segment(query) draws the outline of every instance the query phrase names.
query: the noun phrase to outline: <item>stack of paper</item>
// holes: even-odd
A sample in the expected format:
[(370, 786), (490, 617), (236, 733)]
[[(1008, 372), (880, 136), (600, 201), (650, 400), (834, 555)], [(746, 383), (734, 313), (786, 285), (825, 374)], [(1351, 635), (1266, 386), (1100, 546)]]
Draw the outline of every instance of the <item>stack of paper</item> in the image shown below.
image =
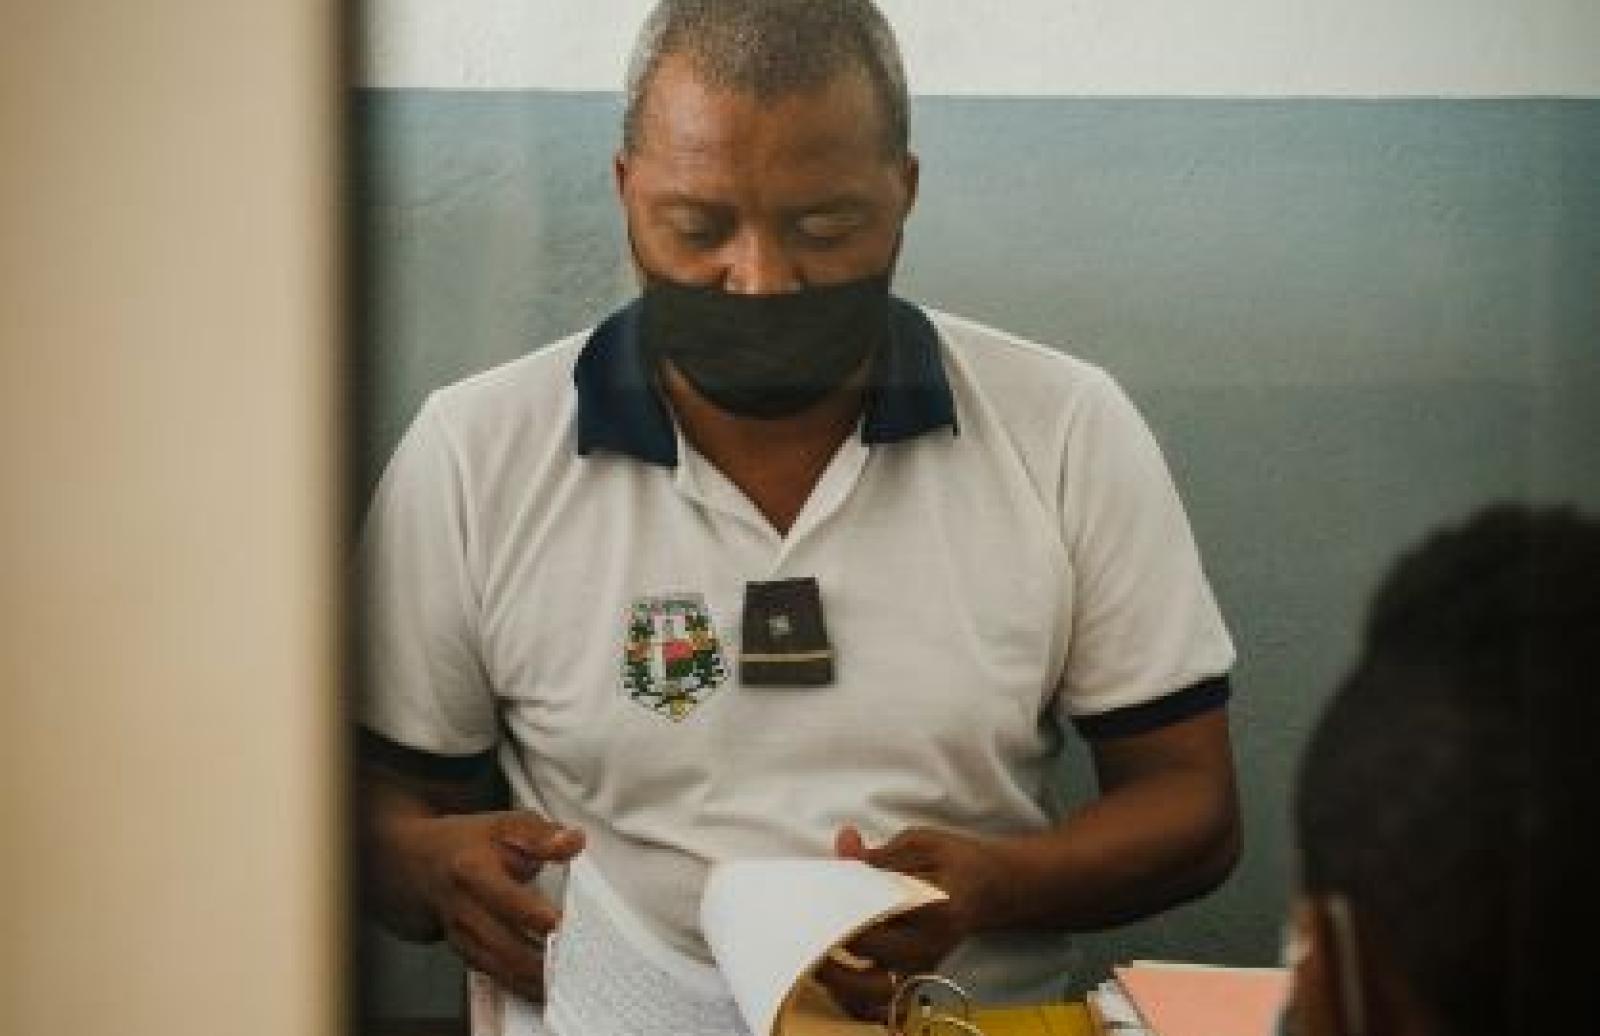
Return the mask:
[(1180, 962), (1137, 961), (1114, 969), (1114, 979), (1106, 981), (1088, 995), (1088, 1006), (1098, 1029), (1107, 1036), (1264, 1036), (1271, 1033), (1289, 988), (1289, 972), (1280, 968), (1251, 968), (1217, 967)]
[(707, 962), (668, 943), (621, 896), (587, 854), (578, 856), (568, 867), (562, 925), (547, 941), (545, 1004), (537, 1005), (515, 998), (474, 998), (472, 1032), (486, 1036), (645, 1036), (660, 1033), (714, 1036), (881, 1036), (884, 1027), (851, 1020), (809, 977), (826, 954), (872, 924), (946, 898), (945, 893), (917, 879), (850, 860), (830, 858), (737, 860), (713, 865), (700, 906), (700, 920), (712, 960)]
[(1098, 1036), (1149, 1036), (1142, 1019), (1118, 983), (1113, 979), (1108, 979), (1087, 994), (1086, 1003), (1094, 1032)]

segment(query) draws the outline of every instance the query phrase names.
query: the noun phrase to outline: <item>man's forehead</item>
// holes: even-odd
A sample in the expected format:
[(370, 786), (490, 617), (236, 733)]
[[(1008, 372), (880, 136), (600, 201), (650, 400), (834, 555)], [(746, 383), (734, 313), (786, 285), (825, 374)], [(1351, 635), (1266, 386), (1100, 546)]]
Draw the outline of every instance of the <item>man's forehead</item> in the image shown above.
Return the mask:
[(676, 154), (663, 149), (653, 153), (640, 153), (631, 160), (630, 183), (637, 199), (659, 210), (674, 207), (756, 208), (778, 212), (872, 208), (883, 202), (886, 179), (878, 162), (826, 161), (757, 163), (743, 162), (725, 152), (709, 152), (699, 155)]
[[(776, 190), (763, 192), (762, 205), (778, 214), (796, 217), (811, 214), (860, 214), (869, 212), (877, 207), (880, 200), (866, 190), (841, 189), (835, 184), (819, 184), (809, 188), (802, 185), (793, 190)], [(650, 208), (663, 213), (684, 212), (725, 212), (739, 207), (744, 196), (736, 191), (717, 189), (715, 185), (687, 183), (683, 184), (663, 184), (658, 188), (645, 190), (642, 197)]]

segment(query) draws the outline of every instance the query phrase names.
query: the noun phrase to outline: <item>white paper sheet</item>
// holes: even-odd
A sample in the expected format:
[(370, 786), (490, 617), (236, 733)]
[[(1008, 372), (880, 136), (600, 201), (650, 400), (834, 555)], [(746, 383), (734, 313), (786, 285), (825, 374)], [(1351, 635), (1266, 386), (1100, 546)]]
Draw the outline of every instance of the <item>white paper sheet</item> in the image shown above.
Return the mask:
[(705, 938), (753, 1033), (770, 1035), (786, 996), (802, 976), (808, 974), (831, 946), (887, 915), (945, 898), (943, 893), (922, 882), (855, 861), (835, 859), (765, 859), (724, 862), (713, 867), (701, 902), (700, 917)]
[(919, 881), (852, 861), (829, 859), (740, 861), (713, 866), (701, 904), (702, 925), (718, 968), (681, 953), (658, 938), (609, 885), (596, 866), (580, 855), (570, 864), (562, 924), (550, 941), (546, 969), (548, 1001), (543, 1010), (512, 997), (505, 1006), (504, 1036), (771, 1036), (787, 995), (831, 947), (886, 916), (943, 898), (943, 893)]
[(580, 855), (570, 866), (562, 924), (551, 945), (547, 966), (548, 1003), (540, 1020), (536, 1010), (523, 1003), (516, 1012), (508, 1012), (507, 1036), (657, 1036), (668, 1033), (702, 1036), (749, 1036), (726, 985), (717, 970), (666, 945), (631, 911), (590, 862)]

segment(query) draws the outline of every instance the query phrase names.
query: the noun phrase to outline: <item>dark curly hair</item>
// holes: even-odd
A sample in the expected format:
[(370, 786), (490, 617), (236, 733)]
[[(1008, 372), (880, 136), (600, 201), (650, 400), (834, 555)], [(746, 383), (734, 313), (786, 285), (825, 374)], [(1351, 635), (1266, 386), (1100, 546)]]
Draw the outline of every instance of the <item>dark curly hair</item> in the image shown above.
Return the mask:
[[(1597, 894), (1581, 844), (1600, 816), (1600, 725), (1600, 523), (1572, 509), (1503, 504), (1432, 536), (1398, 563), (1373, 599), (1360, 659), (1321, 716), (1301, 763), (1293, 807), (1305, 891), (1343, 893), (1353, 904), (1363, 928), (1380, 940), (1442, 1030), (1459, 1035), (1563, 1030), (1593, 1010), (1586, 1004)], [(1576, 960), (1565, 957), (1569, 928), (1585, 948)]]

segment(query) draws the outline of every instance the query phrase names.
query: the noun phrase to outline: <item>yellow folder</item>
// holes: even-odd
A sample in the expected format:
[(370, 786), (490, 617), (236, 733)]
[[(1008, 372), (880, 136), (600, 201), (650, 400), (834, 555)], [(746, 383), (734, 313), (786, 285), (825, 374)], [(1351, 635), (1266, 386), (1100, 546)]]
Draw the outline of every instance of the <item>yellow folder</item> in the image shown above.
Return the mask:
[(986, 1036), (1093, 1036), (1094, 1032), (1086, 1007), (1079, 1003), (1059, 1003), (1033, 1006), (981, 1008), (974, 1012), (973, 1020)]

